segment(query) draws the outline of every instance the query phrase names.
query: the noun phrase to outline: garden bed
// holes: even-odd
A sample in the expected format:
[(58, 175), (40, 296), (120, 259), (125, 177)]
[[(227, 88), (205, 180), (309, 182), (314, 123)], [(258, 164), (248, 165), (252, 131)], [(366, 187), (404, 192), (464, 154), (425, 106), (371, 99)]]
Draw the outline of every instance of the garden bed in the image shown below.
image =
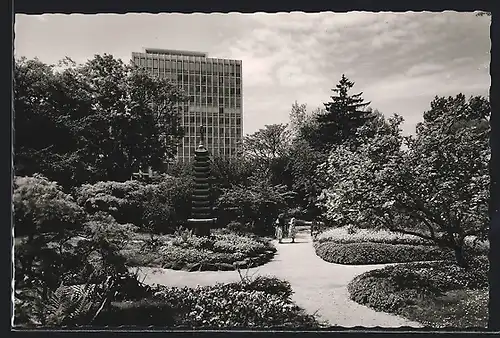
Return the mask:
[(459, 328), (474, 327), (485, 327), (488, 319), (488, 257), (479, 257), (466, 269), (461, 268), (452, 262), (424, 262), (401, 264), (367, 272), (358, 276), (351, 281), (348, 286), (350, 298), (360, 304), (368, 306), (376, 310), (396, 314), (432, 327), (455, 327)]
[(451, 251), (447, 250), (443, 250), (437, 247), (426, 245), (396, 244), (375, 243), (367, 242), (342, 244), (333, 242), (319, 242), (314, 244), (317, 256), (330, 263), (353, 265), (396, 263), (402, 263), (420, 261), (429, 261), (453, 259), (453, 255)]
[(274, 256), (276, 250), (269, 240), (233, 234), (216, 234), (209, 237), (200, 237), (190, 234), (184, 233), (176, 236), (159, 238), (154, 245), (147, 245), (147, 239), (131, 241), (121, 253), (127, 258), (127, 266), (139, 266), (156, 267), (189, 271), (231, 271), (240, 268), (246, 268), (260, 266), (270, 261)]
[[(369, 264), (403, 263), (420, 261), (453, 260), (454, 254), (451, 249), (437, 247), (433, 241), (423, 239), (417, 236), (392, 232), (387, 230), (359, 229), (346, 227), (330, 228), (330, 229), (318, 235), (314, 242), (316, 254), (324, 260), (331, 263), (356, 265)], [(489, 241), (479, 241), (470, 235), (465, 241), (465, 245), (467, 252), (477, 255), (485, 255), (489, 249)]]
[(336, 228), (331, 228), (319, 234), (315, 240), (320, 243), (327, 242), (332, 242), (341, 244), (345, 244), (367, 242), (371, 243), (394, 244), (423, 245), (433, 245), (433, 242), (425, 240), (419, 237), (411, 235), (397, 233), (385, 230), (365, 229), (355, 229), (351, 230), (346, 227), (340, 227)]
[(192, 288), (185, 287), (181, 288), (160, 286), (154, 287), (150, 298), (139, 301), (126, 301), (113, 303), (111, 308), (98, 317), (95, 325), (122, 326), (160, 326), (172, 328), (201, 329), (269, 328), (278, 329), (283, 328), (307, 329), (318, 328), (319, 324), (314, 316), (308, 314), (291, 300), (292, 291), (289, 283), (272, 277), (258, 277), (252, 281), (243, 281), (234, 283)]

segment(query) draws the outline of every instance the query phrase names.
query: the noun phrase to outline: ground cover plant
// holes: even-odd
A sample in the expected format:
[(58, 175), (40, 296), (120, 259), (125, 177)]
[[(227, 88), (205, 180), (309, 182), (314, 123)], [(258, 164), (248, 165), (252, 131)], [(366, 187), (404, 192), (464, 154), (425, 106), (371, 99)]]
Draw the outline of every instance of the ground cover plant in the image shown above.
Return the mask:
[(271, 328), (277, 329), (282, 328), (309, 329), (321, 326), (314, 316), (307, 314), (291, 300), (292, 291), (289, 283), (270, 276), (259, 276), (255, 278), (249, 278), (245, 276), (241, 281), (232, 283), (192, 288), (185, 287), (181, 288), (175, 287), (155, 286), (150, 289), (150, 297), (139, 302), (124, 301), (120, 302), (115, 302), (110, 310), (103, 313), (97, 320), (97, 324), (101, 323), (112, 326), (119, 325), (136, 325), (141, 326), (148, 325), (195, 329)]
[(370, 271), (360, 275), (353, 279), (347, 287), (352, 300), (377, 310), (396, 314), (432, 327), (456, 327), (460, 328), (473, 327), (485, 327), (488, 319), (488, 261), (486, 257), (475, 258), (470, 262), (468, 268), (462, 268), (452, 261), (442, 262), (423, 262), (400, 264)]
[(201, 237), (194, 235), (189, 229), (179, 229), (174, 236), (161, 236), (157, 243), (151, 246), (146, 245), (145, 241), (137, 238), (122, 250), (123, 255), (127, 258), (129, 266), (147, 266), (188, 270), (186, 271), (223, 270), (235, 270), (239, 267), (242, 268), (258, 266), (267, 262), (273, 257), (276, 250), (272, 245), (269, 240), (260, 238), (231, 233), (216, 233), (209, 237)]

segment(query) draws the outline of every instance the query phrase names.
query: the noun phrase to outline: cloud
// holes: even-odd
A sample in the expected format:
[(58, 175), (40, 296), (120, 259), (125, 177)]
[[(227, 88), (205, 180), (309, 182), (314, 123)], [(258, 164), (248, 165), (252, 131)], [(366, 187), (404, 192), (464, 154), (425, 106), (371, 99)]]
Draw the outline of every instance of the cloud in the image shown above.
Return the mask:
[(406, 117), (405, 132), (411, 131), (435, 95), (455, 95), (459, 93), (487, 95), (489, 84), (489, 62), (490, 58), (489, 17), (476, 17), (473, 13), (448, 12), (436, 13), (421, 12), (391, 13), (385, 12), (377, 13), (359, 12), (339, 13), (323, 12), (314, 14), (297, 12), (273, 14), (162, 14), (158, 15), (140, 14), (116, 15), (44, 15), (42, 24), (38, 16), (16, 16), (16, 51), (17, 55), (36, 56), (49, 62), (67, 55), (76, 60), (88, 58), (97, 53), (107, 52), (126, 60), (132, 51), (140, 51), (144, 46), (207, 51), (211, 57), (241, 59), (243, 66), (244, 120), (245, 133), (251, 133), (269, 123), (287, 122), (291, 105), (296, 99), (313, 109), (329, 99), (332, 88), (344, 73), (356, 83), (353, 92), (362, 92), (365, 99), (372, 102), (372, 106), (388, 114), (396, 112)]

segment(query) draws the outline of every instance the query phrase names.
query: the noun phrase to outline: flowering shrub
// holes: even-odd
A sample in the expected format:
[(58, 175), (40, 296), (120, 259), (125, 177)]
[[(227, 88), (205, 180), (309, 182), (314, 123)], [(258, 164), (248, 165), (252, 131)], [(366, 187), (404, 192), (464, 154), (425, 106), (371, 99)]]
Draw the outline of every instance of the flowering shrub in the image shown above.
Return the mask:
[(239, 236), (235, 234), (226, 234), (222, 235), (217, 235), (214, 242), (213, 247), (213, 251), (218, 252), (231, 253), (240, 252), (246, 255), (253, 255), (265, 252), (268, 249), (269, 245), (244, 236)]
[(163, 257), (163, 262), (200, 263), (226, 263), (231, 264), (237, 261), (243, 260), (246, 256), (242, 252), (226, 253), (213, 252), (205, 249), (188, 248), (184, 248), (172, 245), (168, 245), (163, 247), (159, 250), (159, 254)]
[(418, 261), (427, 261), (434, 260), (453, 259), (452, 251), (445, 251), (437, 247), (425, 245), (392, 244), (376, 243), (367, 242), (342, 244), (331, 242), (324, 242), (322, 243), (315, 243), (316, 254), (324, 260), (331, 263), (344, 264), (369, 264), (398, 263)]
[(247, 237), (234, 234), (224, 234), (218, 233), (210, 237), (200, 237), (192, 234), (192, 232), (186, 229), (177, 229), (176, 235), (170, 243), (161, 243), (159, 248), (155, 248), (153, 252), (149, 253), (137, 250), (131, 245), (122, 250), (123, 254), (128, 257), (128, 264), (132, 266), (158, 266), (166, 268), (185, 269), (190, 271), (203, 270), (235, 270), (237, 266), (244, 267), (261, 265), (269, 261), (273, 256), (276, 250), (270, 242), (256, 238)]
[(189, 248), (201, 249), (205, 249), (212, 250), (214, 243), (214, 239), (207, 237), (196, 236), (189, 232), (184, 231), (179, 235), (174, 238), (172, 242), (172, 245), (180, 247)]
[(376, 270), (369, 271), (358, 276), (349, 283), (348, 288), (351, 299), (361, 304), (369, 306), (378, 311), (384, 311), (398, 314), (405, 306), (414, 304), (426, 296), (438, 295), (451, 290), (482, 289), (488, 287), (488, 261), (485, 256), (474, 260), (467, 269), (459, 267), (455, 262), (420, 262), (395, 265)]
[(410, 235), (393, 232), (387, 230), (359, 229), (353, 232), (346, 227), (340, 227), (338, 228), (331, 228), (318, 235), (317, 240), (319, 242), (330, 242), (346, 244), (351, 243), (368, 242), (377, 243), (396, 244), (433, 245), (433, 243), (425, 240), (417, 236)]
[(256, 278), (245, 280), (243, 278), (241, 282), (229, 284), (234, 288), (240, 290), (247, 290), (262, 291), (285, 298), (290, 298), (293, 293), (291, 285), (288, 281), (281, 280), (275, 277), (271, 276), (257, 276)]
[[(155, 293), (155, 297), (166, 301), (173, 307), (177, 324), (182, 327), (199, 329), (216, 328), (312, 328), (319, 326), (313, 316), (308, 315), (285, 294), (271, 293), (265, 291), (253, 289), (251, 284), (246, 286), (239, 283), (231, 284), (218, 284), (214, 286), (192, 288), (161, 288)], [(264, 279), (260, 279), (263, 284)]]

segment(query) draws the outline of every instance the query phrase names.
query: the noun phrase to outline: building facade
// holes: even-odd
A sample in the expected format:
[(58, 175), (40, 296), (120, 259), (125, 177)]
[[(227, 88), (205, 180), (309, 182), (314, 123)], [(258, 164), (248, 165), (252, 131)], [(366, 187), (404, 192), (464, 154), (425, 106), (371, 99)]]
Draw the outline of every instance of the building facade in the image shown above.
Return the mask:
[(226, 157), (236, 156), (241, 148), (243, 122), (242, 117), (243, 112), (242, 97), (242, 64), (241, 60), (209, 58), (206, 53), (161, 49), (146, 48), (144, 52), (132, 52), (132, 61), (137, 65), (147, 70), (150, 74), (169, 79), (183, 89), (189, 97), (189, 101), (179, 106), (182, 118), (181, 123), (185, 131), (185, 135), (178, 149), (178, 159), (182, 161), (189, 161), (193, 159), (195, 149), (198, 145), (200, 135), (199, 126), (203, 125), (205, 129), (205, 145), (211, 154)]

